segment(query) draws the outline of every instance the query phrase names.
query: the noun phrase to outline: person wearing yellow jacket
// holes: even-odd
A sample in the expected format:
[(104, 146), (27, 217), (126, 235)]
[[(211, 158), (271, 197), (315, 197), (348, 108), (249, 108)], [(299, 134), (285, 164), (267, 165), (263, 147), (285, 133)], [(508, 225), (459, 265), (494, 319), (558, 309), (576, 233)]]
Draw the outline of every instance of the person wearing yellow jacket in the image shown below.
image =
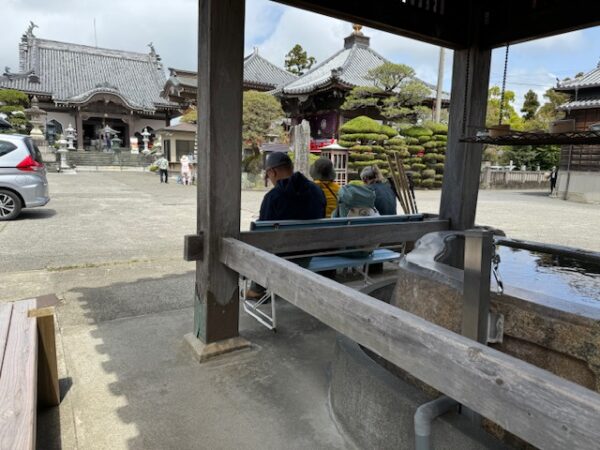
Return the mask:
[(335, 181), (335, 173), (332, 161), (326, 158), (320, 158), (310, 167), (310, 174), (314, 181), (322, 190), (326, 199), (326, 213), (325, 217), (330, 218), (334, 210), (336, 209), (338, 201), (338, 193), (341, 187)]

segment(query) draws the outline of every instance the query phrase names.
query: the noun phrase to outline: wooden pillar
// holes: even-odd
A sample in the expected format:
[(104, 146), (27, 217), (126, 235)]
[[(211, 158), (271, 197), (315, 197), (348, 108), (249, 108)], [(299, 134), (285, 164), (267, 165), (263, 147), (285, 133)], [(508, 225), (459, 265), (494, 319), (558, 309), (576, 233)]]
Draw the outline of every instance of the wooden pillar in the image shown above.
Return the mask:
[(476, 134), (477, 129), (485, 126), (491, 56), (491, 49), (483, 50), (473, 47), (469, 49), (455, 51), (454, 55), (448, 139), (440, 211), (440, 218), (449, 219), (451, 228), (457, 230), (469, 229), (474, 225), (479, 185), (483, 146), (479, 144), (466, 144), (458, 141), (464, 135)]
[(83, 123), (80, 111), (77, 108), (75, 115), (75, 119), (76, 123), (75, 126), (77, 134), (77, 150), (83, 150), (84, 148), (84, 140)]
[(238, 237), (240, 231), (241, 179), (243, 60), (245, 0), (199, 0), (198, 80), (198, 166), (197, 225), (198, 235), (203, 237), (202, 261), (197, 261), (194, 307), (195, 336), (203, 345), (237, 337), (239, 320), (238, 275), (219, 261), (223, 237)]

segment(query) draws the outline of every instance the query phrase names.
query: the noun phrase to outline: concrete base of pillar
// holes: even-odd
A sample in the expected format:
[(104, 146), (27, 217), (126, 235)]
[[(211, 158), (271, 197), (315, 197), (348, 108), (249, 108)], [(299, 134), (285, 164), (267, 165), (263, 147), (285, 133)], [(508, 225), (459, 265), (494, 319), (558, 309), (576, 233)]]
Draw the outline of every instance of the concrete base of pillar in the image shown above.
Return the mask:
[(251, 348), (251, 343), (242, 337), (236, 337), (221, 341), (208, 344), (205, 344), (194, 335), (194, 333), (189, 333), (184, 336), (185, 344), (190, 348), (194, 357), (201, 363), (218, 356), (237, 351)]

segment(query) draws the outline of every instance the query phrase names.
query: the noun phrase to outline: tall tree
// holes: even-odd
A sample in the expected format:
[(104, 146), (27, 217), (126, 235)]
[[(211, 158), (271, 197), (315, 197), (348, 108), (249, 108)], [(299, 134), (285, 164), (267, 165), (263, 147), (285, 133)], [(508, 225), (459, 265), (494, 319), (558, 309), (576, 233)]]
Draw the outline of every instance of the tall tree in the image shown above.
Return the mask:
[(509, 89), (505, 91), (501, 109), (502, 95), (501, 88), (497, 86), (493, 86), (489, 89), (488, 98), (486, 124), (488, 127), (498, 125), (500, 115), (500, 111), (502, 108), (502, 123), (510, 125), (511, 129), (520, 130), (523, 128), (523, 121), (516, 111), (513, 105), (515, 98), (515, 93)]
[(316, 63), (316, 59), (312, 56), (308, 56), (307, 53), (300, 44), (296, 44), (286, 55), (284, 65), (288, 71), (297, 75), (302, 75), (308, 70)]
[(242, 137), (244, 144), (247, 148), (251, 148), (257, 152), (260, 145), (266, 140), (267, 134), (272, 133), (280, 134), (281, 129), (273, 124), (276, 120), (285, 116), (280, 103), (276, 98), (269, 94), (252, 90), (244, 92), (243, 97), (243, 116)]
[(414, 70), (406, 65), (387, 62), (369, 71), (366, 78), (373, 82), (374, 86), (362, 87), (356, 87), (348, 94), (341, 109), (352, 110), (371, 108), (376, 108), (381, 115), (389, 122), (398, 122), (411, 119), (415, 121), (426, 113), (428, 109), (421, 104), (430, 93), (430, 89), (422, 82), (416, 79)]
[(540, 106), (537, 94), (531, 89), (524, 95), (524, 102), (521, 111), (525, 120), (530, 120), (534, 118), (537, 111)]
[(10, 89), (0, 89), (0, 112), (12, 126), (12, 130), (6, 130), (6, 132), (26, 134), (30, 125), (28, 120), (24, 112), (25, 108), (29, 105), (29, 99), (27, 95), (19, 91)]

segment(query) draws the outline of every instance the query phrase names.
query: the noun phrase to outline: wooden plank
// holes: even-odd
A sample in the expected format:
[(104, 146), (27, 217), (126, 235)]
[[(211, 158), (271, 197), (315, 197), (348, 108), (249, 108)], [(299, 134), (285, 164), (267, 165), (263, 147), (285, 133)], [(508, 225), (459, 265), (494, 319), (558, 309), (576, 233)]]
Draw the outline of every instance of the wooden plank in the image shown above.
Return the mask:
[(13, 308), (12, 303), (6, 303), (4, 304), (0, 304), (0, 377), (2, 372), (2, 365), (8, 337), (9, 326), (11, 321), (12, 309)]
[(238, 299), (238, 276), (219, 262), (218, 256), (222, 237), (238, 237), (240, 228), (241, 183), (242, 109), (245, 0), (199, 0), (198, 64), (198, 158), (197, 235), (204, 235), (203, 258), (196, 265), (196, 282), (194, 306), (195, 335), (205, 343), (231, 338), (238, 335), (239, 308)]
[(272, 253), (285, 253), (289, 252), (323, 250), (341, 248), (351, 246), (364, 247), (404, 242), (411, 242), (430, 232), (447, 230), (449, 225), (447, 220), (430, 219), (419, 222), (410, 222), (390, 224), (357, 225), (334, 227), (324, 227), (289, 230), (282, 229), (268, 232), (260, 231), (241, 232), (239, 240)]
[(539, 368), (466, 338), (409, 313), (306, 270), (288, 261), (234, 239), (224, 239), (220, 259), (235, 271), (261, 284), (331, 327), (405, 370), (412, 375), (465, 405), (539, 448), (550, 449), (597, 449), (600, 441), (600, 395)]
[(485, 125), (491, 55), (491, 50), (480, 50), (472, 47), (470, 50), (463, 50), (454, 52), (449, 128), (440, 210), (440, 218), (450, 220), (450, 227), (455, 230), (462, 230), (474, 227), (483, 147), (479, 144), (460, 142), (461, 137)]
[(60, 395), (58, 374), (55, 335), (54, 316), (51, 312), (53, 306), (40, 310), (51, 313), (42, 315), (37, 315), (38, 341), (39, 348), (38, 359), (37, 387), (38, 395), (38, 404), (44, 406), (56, 406), (60, 404)]
[(37, 374), (37, 338), (36, 321), (28, 318), (28, 310), (35, 306), (35, 300), (26, 300), (14, 303), (10, 328), (4, 357), (2, 373), (0, 379), (0, 444), (0, 449), (22, 450), (20, 449), (34, 449), (36, 441), (35, 431), (36, 421), (36, 389), (35, 378)]

